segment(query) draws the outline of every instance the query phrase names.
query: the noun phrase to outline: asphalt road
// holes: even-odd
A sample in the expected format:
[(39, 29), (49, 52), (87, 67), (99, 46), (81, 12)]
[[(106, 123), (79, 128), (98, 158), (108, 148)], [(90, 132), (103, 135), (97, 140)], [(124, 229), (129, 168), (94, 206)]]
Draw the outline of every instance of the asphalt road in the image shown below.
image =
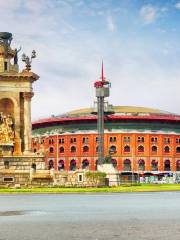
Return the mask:
[(46, 195), (4, 195), (0, 196), (0, 240), (50, 240), (110, 240), (165, 240), (180, 240), (180, 192), (161, 193), (136, 193), (114, 194), (98, 194), (94, 195), (90, 194)]

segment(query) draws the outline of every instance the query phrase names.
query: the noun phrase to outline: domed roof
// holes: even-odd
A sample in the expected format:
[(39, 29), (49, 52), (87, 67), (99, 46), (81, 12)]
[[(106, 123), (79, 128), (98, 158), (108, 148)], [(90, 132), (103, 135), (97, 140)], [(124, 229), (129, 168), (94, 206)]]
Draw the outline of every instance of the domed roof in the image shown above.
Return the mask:
[[(157, 109), (143, 107), (131, 106), (111, 106), (111, 110), (113, 110), (115, 114), (110, 114), (107, 119), (109, 123), (116, 122), (117, 122), (121, 123), (125, 121), (126, 122), (131, 121), (131, 125), (134, 121), (136, 125), (138, 121), (149, 124), (153, 122), (153, 124), (160, 124), (163, 122), (171, 124), (176, 124), (180, 123), (180, 115), (175, 114)], [(83, 127), (83, 123), (89, 124), (98, 122), (97, 121), (97, 115), (95, 115), (91, 113), (96, 113), (96, 110), (92, 108), (84, 108), (68, 112), (64, 114), (57, 116), (52, 115), (50, 118), (41, 119), (36, 121), (32, 123), (33, 129), (37, 129), (40, 128), (58, 126), (62, 125), (63, 126), (67, 125), (69, 129), (71, 124), (77, 124), (77, 129), (82, 123), (82, 129)], [(137, 128), (137, 124), (136, 127), (137, 129), (139, 126), (139, 124)], [(142, 126), (144, 126), (143, 123)], [(178, 127), (179, 129), (179, 124)]]
[[(175, 115), (175, 114), (157, 109), (149, 108), (145, 107), (131, 106), (114, 106), (112, 107), (115, 114), (116, 115), (151, 115)], [(83, 109), (79, 109), (68, 112), (65, 115), (69, 117), (87, 116), (90, 115), (93, 110), (92, 108), (81, 108)]]

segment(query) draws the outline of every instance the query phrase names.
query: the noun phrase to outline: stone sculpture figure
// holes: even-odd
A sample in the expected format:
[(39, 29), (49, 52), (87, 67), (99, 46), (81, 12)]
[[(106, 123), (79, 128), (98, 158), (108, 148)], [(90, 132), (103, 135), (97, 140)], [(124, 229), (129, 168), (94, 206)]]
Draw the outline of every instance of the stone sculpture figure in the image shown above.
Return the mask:
[(14, 52), (15, 50), (14, 60), (14, 64), (18, 64), (18, 54), (21, 50), (21, 46), (18, 50), (15, 48)]
[(14, 139), (13, 121), (12, 117), (9, 115), (7, 115), (7, 116), (2, 113), (0, 113), (0, 143), (12, 143)]

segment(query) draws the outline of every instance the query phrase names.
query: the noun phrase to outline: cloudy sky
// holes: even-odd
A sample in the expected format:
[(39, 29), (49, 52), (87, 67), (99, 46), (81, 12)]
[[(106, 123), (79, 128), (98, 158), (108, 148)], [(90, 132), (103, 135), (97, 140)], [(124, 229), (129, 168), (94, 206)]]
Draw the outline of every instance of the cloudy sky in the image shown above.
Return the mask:
[(0, 0), (0, 13), (1, 17), (0, 26), (1, 31), (8, 31), (13, 33), (12, 47), (22, 46), (22, 51), (29, 55), (34, 48), (37, 52), (37, 58), (33, 61), (32, 70), (40, 76), (40, 80), (34, 84), (35, 95), (32, 102), (32, 119), (37, 119), (66, 112), (74, 109), (92, 106), (95, 98), (93, 83), (100, 75), (102, 58), (104, 62), (105, 74), (112, 84), (110, 102), (114, 105), (131, 105), (152, 107), (180, 114), (180, 1), (176, 0), (26, 0)]

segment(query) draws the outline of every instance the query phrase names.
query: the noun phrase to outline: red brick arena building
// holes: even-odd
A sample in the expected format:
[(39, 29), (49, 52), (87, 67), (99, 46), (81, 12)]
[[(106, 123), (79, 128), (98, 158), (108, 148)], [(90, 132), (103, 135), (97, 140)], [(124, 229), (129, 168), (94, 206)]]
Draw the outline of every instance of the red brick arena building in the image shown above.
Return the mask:
[[(114, 106), (114, 114), (105, 117), (104, 151), (104, 155), (110, 157), (113, 164), (120, 174), (123, 179), (131, 179), (132, 174), (136, 179), (140, 176), (146, 176), (151, 177), (156, 176), (160, 179), (164, 176), (169, 176), (180, 171), (180, 115), (178, 115), (155, 109), (140, 107)], [(78, 169), (88, 169), (94, 171), (97, 169), (97, 151), (98, 147), (97, 138), (97, 117), (91, 114), (92, 108), (77, 110), (61, 115), (35, 121), (32, 125), (33, 129), (32, 148), (35, 155), (45, 153), (47, 169), (53, 168), (57, 171), (74, 171)]]

